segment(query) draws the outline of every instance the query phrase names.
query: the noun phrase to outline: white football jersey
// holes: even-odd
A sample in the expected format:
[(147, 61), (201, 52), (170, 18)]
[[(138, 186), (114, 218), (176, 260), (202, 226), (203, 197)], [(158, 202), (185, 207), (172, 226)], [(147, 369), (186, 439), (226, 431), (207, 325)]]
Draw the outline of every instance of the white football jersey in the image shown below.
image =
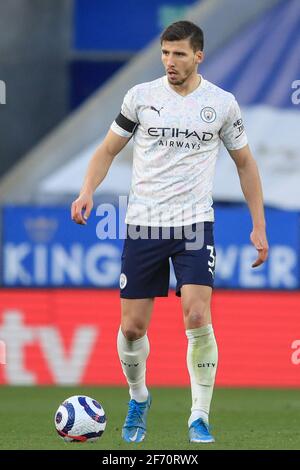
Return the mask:
[(136, 85), (127, 92), (121, 108), (121, 112), (111, 126), (112, 131), (127, 138), (133, 135), (133, 170), (131, 187), (125, 223), (130, 224), (148, 226), (181, 226), (204, 221), (214, 221), (212, 189), (215, 165), (221, 141), (230, 150), (243, 148), (247, 143), (247, 139), (242, 122), (241, 113), (234, 96), (201, 77), (200, 86), (187, 96), (182, 96), (172, 89), (166, 76), (153, 81)]

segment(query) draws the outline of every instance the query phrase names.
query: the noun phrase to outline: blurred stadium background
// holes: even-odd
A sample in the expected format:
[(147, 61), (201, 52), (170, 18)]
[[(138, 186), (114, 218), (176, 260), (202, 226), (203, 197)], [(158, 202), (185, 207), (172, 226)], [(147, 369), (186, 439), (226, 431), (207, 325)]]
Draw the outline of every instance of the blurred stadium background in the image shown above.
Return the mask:
[[(76, 387), (125, 385), (115, 346), (119, 317), (118, 287), (122, 238), (99, 240), (95, 230), (102, 216), (95, 211), (99, 203), (111, 203), (118, 210), (118, 197), (128, 193), (131, 175), (131, 144), (116, 158), (106, 179), (95, 195), (95, 209), (86, 227), (76, 226), (70, 219), (70, 204), (79, 191), (89, 158), (119, 111), (124, 94), (134, 84), (151, 80), (163, 74), (160, 57), (158, 36), (165, 26), (178, 19), (191, 19), (204, 29), (206, 59), (200, 70), (204, 77), (235, 94), (241, 106), (251, 147), (257, 160), (263, 181), (270, 252), (268, 262), (255, 271), (250, 267), (256, 253), (250, 242), (251, 221), (245, 205), (234, 165), (224, 150), (220, 153), (215, 180), (215, 234), (217, 249), (216, 287), (213, 302), (213, 315), (220, 356), (217, 387), (300, 389), (300, 143), (299, 139), (300, 97), (300, 0), (217, 0), (134, 0), (106, 2), (99, 0), (11, 0), (0, 4), (0, 171), (1, 246), (0, 333), (1, 348), (0, 383), (9, 386), (63, 385)], [(148, 382), (151, 387), (187, 387), (189, 382), (185, 364), (186, 345), (179, 300), (174, 296), (174, 276), (172, 272), (169, 299), (157, 299), (150, 332), (151, 352), (148, 368)], [(166, 348), (162, 337), (166, 329), (174, 341)], [(299, 420), (300, 407), (294, 403), (293, 416)]]

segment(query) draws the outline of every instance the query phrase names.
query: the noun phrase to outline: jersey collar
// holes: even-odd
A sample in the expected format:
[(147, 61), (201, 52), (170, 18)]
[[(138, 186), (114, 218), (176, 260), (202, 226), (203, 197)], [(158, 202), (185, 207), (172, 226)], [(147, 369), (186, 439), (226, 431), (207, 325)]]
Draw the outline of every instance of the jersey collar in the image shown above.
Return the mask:
[(201, 78), (201, 81), (198, 87), (190, 93), (185, 96), (181, 95), (174, 90), (170, 85), (168, 79), (166, 75), (162, 77), (163, 83), (165, 87), (166, 88), (167, 88), (169, 92), (173, 94), (173, 96), (179, 97), (180, 98), (185, 99), (196, 94), (200, 92), (202, 92), (205, 87), (206, 80), (205, 80), (201, 74), (199, 74)]

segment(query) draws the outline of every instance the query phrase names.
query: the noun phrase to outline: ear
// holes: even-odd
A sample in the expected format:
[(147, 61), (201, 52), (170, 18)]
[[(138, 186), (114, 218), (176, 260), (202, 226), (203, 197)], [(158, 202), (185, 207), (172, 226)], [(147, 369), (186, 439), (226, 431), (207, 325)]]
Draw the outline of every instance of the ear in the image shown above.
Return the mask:
[(204, 52), (199, 50), (199, 51), (196, 52), (196, 63), (199, 64), (203, 62), (204, 58)]

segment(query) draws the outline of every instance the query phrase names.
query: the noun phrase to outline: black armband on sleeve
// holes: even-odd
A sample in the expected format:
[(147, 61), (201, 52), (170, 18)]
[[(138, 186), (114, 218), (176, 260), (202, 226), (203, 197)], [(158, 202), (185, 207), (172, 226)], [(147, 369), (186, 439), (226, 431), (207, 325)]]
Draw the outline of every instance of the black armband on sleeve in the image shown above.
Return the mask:
[(121, 112), (114, 121), (123, 129), (128, 132), (133, 133), (137, 125), (138, 124), (134, 122), (125, 117)]

